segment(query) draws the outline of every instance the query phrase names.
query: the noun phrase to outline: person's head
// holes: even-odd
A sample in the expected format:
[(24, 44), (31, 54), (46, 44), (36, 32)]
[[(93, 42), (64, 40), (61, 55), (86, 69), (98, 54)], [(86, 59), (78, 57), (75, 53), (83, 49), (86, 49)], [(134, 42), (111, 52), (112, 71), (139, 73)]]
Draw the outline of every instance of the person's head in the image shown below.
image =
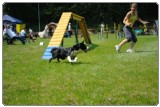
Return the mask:
[(130, 6), (131, 11), (137, 11), (138, 5), (137, 7), (137, 3), (132, 3)]

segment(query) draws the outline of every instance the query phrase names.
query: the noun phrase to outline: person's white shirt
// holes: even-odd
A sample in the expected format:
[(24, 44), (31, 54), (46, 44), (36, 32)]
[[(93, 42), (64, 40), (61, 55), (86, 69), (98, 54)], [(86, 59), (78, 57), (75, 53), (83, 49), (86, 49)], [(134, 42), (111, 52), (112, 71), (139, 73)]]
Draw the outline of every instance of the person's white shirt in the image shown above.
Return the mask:
[(7, 30), (6, 28), (6, 32), (10, 38), (14, 38), (12, 37), (17, 36), (15, 32), (13, 32), (11, 28), (8, 28)]
[(20, 33), (21, 36), (25, 36), (26, 34), (25, 30), (23, 28)]
[(33, 31), (31, 30), (33, 29), (29, 29), (29, 34), (32, 34)]
[(104, 30), (104, 24), (102, 22), (101, 27), (101, 31)]
[(6, 33), (6, 28), (4, 28), (3, 33), (3, 37)]
[(71, 23), (69, 23), (68, 28), (68, 30), (71, 30)]

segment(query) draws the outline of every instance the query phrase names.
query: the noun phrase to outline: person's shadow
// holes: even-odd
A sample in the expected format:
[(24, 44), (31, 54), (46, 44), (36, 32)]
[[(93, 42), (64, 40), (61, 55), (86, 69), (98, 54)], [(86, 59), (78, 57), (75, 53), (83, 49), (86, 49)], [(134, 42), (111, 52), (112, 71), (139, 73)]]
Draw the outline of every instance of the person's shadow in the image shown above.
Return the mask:
[(134, 52), (139, 53), (146, 53), (153, 52), (157, 52), (157, 50), (138, 50)]

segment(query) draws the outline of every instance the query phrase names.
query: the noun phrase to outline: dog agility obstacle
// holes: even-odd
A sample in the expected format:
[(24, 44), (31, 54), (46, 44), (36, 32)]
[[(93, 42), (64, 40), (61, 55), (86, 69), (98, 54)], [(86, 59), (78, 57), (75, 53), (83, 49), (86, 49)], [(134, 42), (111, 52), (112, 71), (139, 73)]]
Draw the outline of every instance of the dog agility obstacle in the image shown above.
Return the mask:
[(52, 56), (50, 52), (52, 48), (56, 47), (60, 47), (61, 43), (62, 43), (63, 39), (65, 33), (70, 20), (70, 18), (74, 18), (73, 19), (78, 21), (79, 25), (80, 28), (83, 34), (84, 39), (87, 44), (91, 44), (91, 39), (90, 41), (89, 32), (88, 34), (86, 23), (84, 17), (77, 15), (71, 12), (64, 12), (64, 14), (63, 12), (59, 22), (58, 23), (57, 27), (48, 45), (48, 46), (45, 51), (42, 57), (42, 59), (50, 59)]

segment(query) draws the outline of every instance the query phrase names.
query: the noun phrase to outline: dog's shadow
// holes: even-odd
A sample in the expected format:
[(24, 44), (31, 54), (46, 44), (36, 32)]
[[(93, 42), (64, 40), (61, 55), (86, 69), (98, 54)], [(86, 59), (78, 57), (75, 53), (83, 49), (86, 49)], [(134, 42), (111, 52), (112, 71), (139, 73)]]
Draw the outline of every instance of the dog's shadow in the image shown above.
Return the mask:
[(80, 62), (63, 62), (69, 64), (70, 64), (74, 66), (77, 65), (86, 64), (90, 64), (90, 62), (84, 62), (78, 61)]
[(91, 43), (93, 44), (89, 45), (89, 47), (88, 51), (95, 49), (95, 48), (99, 46), (96, 44)]

